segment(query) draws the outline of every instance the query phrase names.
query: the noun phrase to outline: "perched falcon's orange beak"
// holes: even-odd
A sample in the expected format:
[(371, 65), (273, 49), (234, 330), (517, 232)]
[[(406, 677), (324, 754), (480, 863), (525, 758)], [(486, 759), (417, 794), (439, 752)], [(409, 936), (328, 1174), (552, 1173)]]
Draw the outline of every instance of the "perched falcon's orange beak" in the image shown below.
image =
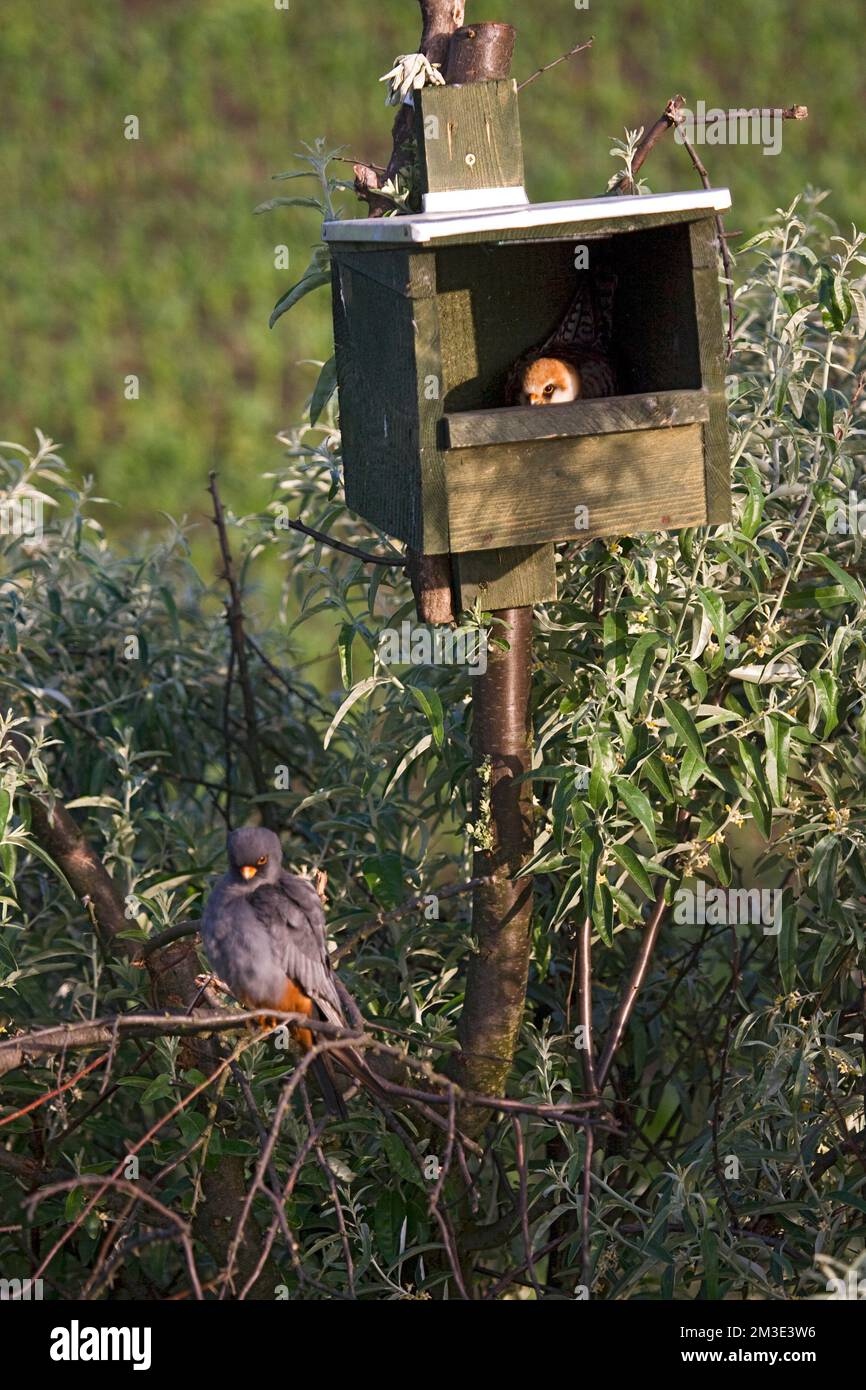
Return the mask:
[(244, 879), (248, 880), (255, 876), (257, 872), (256, 866), (252, 865), (244, 865), (240, 867), (240, 873)]

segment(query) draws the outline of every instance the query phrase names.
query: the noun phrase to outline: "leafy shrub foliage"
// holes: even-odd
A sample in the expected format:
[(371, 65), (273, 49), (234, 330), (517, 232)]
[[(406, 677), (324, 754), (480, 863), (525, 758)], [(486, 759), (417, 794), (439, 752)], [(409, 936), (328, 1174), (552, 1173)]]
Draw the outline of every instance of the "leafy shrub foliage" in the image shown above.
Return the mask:
[[(660, 884), (669, 903), (658, 945), (605, 1089), (617, 1131), (596, 1131), (585, 1233), (584, 1129), (525, 1119), (525, 1190), (533, 1258), (528, 1264), (519, 1215), (522, 1159), (511, 1122), (492, 1120), (475, 1167), (476, 1207), (461, 1259), (480, 1296), (705, 1297), (813, 1297), (864, 1260), (866, 1144), (863, 1127), (866, 673), (859, 496), (864, 460), (864, 258), (862, 237), (841, 237), (813, 196), (797, 201), (742, 251), (730, 402), (736, 502), (733, 526), (569, 547), (560, 556), (560, 600), (538, 613), (534, 694), (537, 913), (526, 1019), (511, 1094), (539, 1103), (583, 1094), (585, 1053), (575, 1044), (578, 925), (592, 916), (593, 1032), (600, 1051)], [(288, 861), (327, 869), (330, 926), (338, 948), (361, 922), (471, 877), (468, 739), (472, 678), (460, 669), (383, 666), (377, 637), (414, 612), (400, 570), (366, 563), (285, 527), (288, 513), (346, 542), (385, 552), (339, 502), (339, 435), (327, 391), (317, 393), (317, 423), (287, 431), (264, 514), (229, 518), (231, 542), (250, 608), (264, 555), (279, 556), (284, 574), (279, 620), (263, 633), (248, 625), (260, 767), (252, 767), (244, 706), (225, 628), (221, 588), (192, 569), (183, 526), (140, 554), (120, 555), (105, 542), (91, 488), (76, 486), (48, 440), (31, 451), (3, 445), (4, 495), (27, 488), (44, 495), (44, 535), (2, 537), (2, 727), (25, 735), (28, 758), (3, 757), (0, 1012), (6, 1033), (151, 1009), (146, 971), (100, 952), (91, 920), (31, 833), (28, 796), (53, 791), (79, 821), (123, 893), (133, 943), (197, 915), (211, 875), (222, 869), (225, 825), (267, 813), (284, 833)], [(304, 1107), (290, 1107), (273, 1159), (281, 1182), (299, 1165), (287, 1213), (296, 1256), (274, 1248), (276, 1274), (264, 1296), (456, 1297), (430, 1198), (432, 1181), (363, 1096), (310, 1147)], [(30, 1062), (5, 1077), (3, 1121), (55, 1088), (58, 1094), (0, 1128), (0, 1265), (5, 1276), (31, 1273), (92, 1194), (79, 1186), (22, 1207), (26, 1189), (113, 1170), (126, 1150), (204, 1079), (165, 1037), (149, 1046), (124, 1040), (105, 1075), (98, 1069), (60, 1090), (81, 1064), (73, 1054)], [(386, 921), (346, 952), (339, 969), (367, 1019), (399, 1031), (379, 1036), (442, 1068), (453, 1046), (470, 937), (466, 896), (458, 893)], [(168, 1297), (189, 1289), (184, 1253), (152, 1209), (108, 1192), (47, 1267), (50, 1296)], [(203, 1177), (231, 1157), (253, 1171), (260, 1144), (235, 1079), (215, 1114), (207, 1091), (163, 1125), (139, 1155), (142, 1183), (191, 1227), (202, 1281), (216, 1279), (220, 1264), (198, 1227)], [(706, 905), (717, 887), (778, 893), (770, 920), (682, 920), (702, 883)], [(264, 1125), (272, 1119), (288, 1061), (267, 1043), (248, 1041), (239, 1061)], [(324, 692), (297, 657), (303, 628), (328, 622), (340, 653), (344, 689)], [(441, 1157), (442, 1136), (409, 1122), (422, 1153)], [(453, 1175), (444, 1193), (459, 1221), (461, 1181)], [(257, 1197), (252, 1225), (264, 1232), (272, 1209)]]

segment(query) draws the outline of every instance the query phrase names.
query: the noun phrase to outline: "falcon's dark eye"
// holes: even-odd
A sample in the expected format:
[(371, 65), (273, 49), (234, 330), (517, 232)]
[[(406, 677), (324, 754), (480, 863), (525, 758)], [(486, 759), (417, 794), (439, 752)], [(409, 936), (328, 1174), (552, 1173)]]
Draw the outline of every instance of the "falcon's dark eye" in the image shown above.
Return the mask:
[(256, 861), (258, 866), (264, 866), (268, 861), (268, 855), (263, 855)]
[(548, 397), (554, 395), (555, 387), (554, 383), (549, 383), (544, 386), (543, 394)]

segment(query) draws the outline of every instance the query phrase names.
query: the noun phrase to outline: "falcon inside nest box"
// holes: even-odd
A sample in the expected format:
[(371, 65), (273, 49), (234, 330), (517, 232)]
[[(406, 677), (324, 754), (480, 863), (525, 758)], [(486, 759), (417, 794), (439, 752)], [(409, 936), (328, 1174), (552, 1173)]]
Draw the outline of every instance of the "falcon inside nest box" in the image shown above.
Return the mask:
[(464, 556), (547, 547), (553, 542), (723, 522), (730, 518), (730, 487), (715, 213), (731, 206), (727, 189), (530, 204), (525, 193), (515, 84), (511, 80), (429, 88), (415, 96), (425, 210), (415, 215), (327, 222), (324, 231), (332, 253), (336, 355), (347, 505), (416, 550)]

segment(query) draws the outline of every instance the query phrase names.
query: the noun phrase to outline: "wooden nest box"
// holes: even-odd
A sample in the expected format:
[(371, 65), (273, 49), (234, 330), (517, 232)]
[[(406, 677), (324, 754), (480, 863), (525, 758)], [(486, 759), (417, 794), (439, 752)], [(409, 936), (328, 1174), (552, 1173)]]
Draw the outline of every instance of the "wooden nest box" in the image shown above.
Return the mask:
[[(725, 522), (730, 519), (730, 487), (715, 213), (730, 206), (728, 190), (531, 204), (526, 200), (515, 82), (506, 80), (425, 89), (415, 100), (425, 211), (417, 215), (327, 222), (324, 231), (332, 253), (335, 337), (346, 500), (352, 510), (419, 552), (452, 554), (464, 609), (485, 586), (491, 608), (554, 597), (553, 543)], [(603, 283), (609, 296), (606, 344), (616, 392), (556, 405), (508, 405), (513, 366), (554, 335), (578, 296)]]

